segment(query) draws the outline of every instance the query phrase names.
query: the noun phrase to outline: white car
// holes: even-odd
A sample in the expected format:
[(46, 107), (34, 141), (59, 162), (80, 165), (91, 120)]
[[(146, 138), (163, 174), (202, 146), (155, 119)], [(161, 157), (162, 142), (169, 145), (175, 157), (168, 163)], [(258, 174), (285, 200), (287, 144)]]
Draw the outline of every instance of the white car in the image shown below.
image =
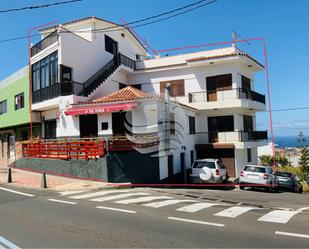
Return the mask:
[(218, 159), (200, 159), (195, 161), (191, 167), (192, 172), (191, 173), (190, 178), (192, 183), (222, 183), (226, 181), (228, 177), (226, 169), (223, 163)]

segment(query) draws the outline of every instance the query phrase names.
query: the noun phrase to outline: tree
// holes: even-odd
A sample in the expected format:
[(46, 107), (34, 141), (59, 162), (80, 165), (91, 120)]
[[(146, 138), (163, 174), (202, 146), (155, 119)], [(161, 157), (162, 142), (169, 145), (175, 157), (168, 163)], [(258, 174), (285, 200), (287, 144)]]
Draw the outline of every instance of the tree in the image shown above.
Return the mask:
[(298, 148), (299, 148), (300, 152), (300, 158), (298, 163), (300, 168), (301, 168), (303, 181), (304, 180), (309, 176), (309, 152), (308, 148), (305, 144), (306, 140), (303, 132), (301, 130), (298, 136), (298, 141), (300, 145)]
[[(275, 152), (276, 167), (277, 166), (289, 166), (289, 162), (288, 158), (284, 155), (281, 155), (277, 152)], [(260, 163), (263, 165), (267, 165), (272, 166), (274, 165), (274, 161), (272, 156), (270, 155), (263, 155), (259, 157)]]

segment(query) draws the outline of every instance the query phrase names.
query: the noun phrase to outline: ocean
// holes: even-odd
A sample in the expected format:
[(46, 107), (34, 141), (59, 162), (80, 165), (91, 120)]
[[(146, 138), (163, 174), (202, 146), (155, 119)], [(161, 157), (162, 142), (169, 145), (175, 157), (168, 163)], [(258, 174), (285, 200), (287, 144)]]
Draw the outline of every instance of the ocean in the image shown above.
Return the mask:
[[(296, 147), (300, 145), (298, 142), (298, 137), (296, 136), (275, 136), (275, 144), (279, 146), (280, 147)], [(304, 143), (307, 144), (308, 144), (308, 140)]]

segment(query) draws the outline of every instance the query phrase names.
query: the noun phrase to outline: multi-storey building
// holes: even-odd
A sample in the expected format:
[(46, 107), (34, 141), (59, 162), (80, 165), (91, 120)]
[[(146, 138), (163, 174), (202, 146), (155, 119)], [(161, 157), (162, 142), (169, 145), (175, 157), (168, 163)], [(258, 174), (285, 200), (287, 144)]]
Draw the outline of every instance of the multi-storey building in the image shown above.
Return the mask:
[[(8, 77), (0, 81), (0, 138), (1, 150), (0, 154), (1, 158), (0, 160), (1, 164), (9, 162), (20, 156), (21, 152), (20, 147), (17, 147), (20, 141), (29, 139), (30, 133), (30, 118), (29, 95), (29, 84), (28, 67), (24, 67)], [(38, 125), (41, 122), (39, 113), (33, 112), (33, 129), (35, 136), (40, 136), (40, 129)]]
[[(115, 29), (115, 24), (95, 17), (90, 17), (47, 28), (41, 30), (42, 40), (31, 48), (32, 88), (32, 110), (41, 114), (42, 120), (42, 133), (44, 138), (93, 137), (113, 137), (117, 135), (125, 135), (138, 140), (135, 135), (143, 136), (164, 131), (160, 139), (165, 141), (163, 151), (167, 149), (166, 140), (172, 151), (168, 153), (160, 153), (162, 146), (153, 147), (158, 149), (158, 179), (162, 180), (182, 171), (189, 167), (195, 158), (220, 158), (225, 164), (231, 177), (239, 176), (241, 168), (247, 163), (257, 163), (257, 146), (267, 143), (267, 131), (256, 131), (256, 112), (265, 110), (265, 96), (254, 91), (254, 74), (265, 69), (263, 65), (249, 55), (234, 46), (192, 53), (162, 57), (148, 58), (146, 49), (128, 29)], [(170, 100), (168, 103), (166, 93), (166, 85), (169, 85)], [(143, 147), (140, 153), (148, 153)], [(125, 121), (130, 119), (129, 126)]]

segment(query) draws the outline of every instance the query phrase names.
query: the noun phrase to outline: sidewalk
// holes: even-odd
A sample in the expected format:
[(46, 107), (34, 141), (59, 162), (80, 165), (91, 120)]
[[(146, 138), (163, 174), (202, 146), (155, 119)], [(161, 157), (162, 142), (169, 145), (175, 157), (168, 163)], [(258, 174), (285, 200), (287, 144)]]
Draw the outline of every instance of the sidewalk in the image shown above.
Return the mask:
[[(57, 191), (65, 191), (86, 190), (90, 190), (108, 187), (106, 183), (87, 180), (73, 179), (73, 178), (51, 175), (46, 174), (47, 184), (47, 189)], [(32, 189), (41, 189), (41, 180), (42, 174), (34, 172), (18, 169), (12, 168), (12, 183), (7, 183), (8, 177), (8, 168), (6, 167), (0, 166), (0, 184), (7, 184), (11, 186), (27, 188)]]

